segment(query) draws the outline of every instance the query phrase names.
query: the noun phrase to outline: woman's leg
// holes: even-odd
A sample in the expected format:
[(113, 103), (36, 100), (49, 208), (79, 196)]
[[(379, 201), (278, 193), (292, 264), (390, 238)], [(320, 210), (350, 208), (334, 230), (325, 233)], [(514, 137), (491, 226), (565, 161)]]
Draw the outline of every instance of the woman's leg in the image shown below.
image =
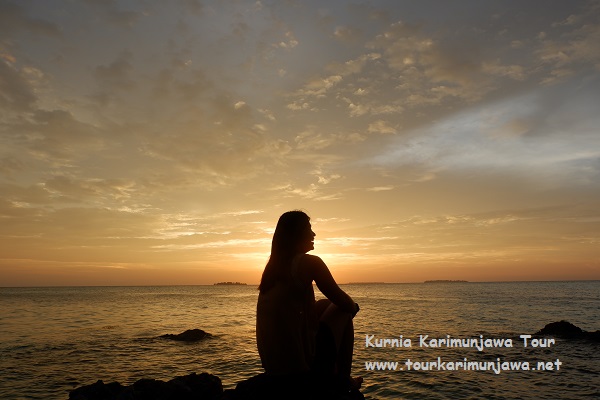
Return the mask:
[(317, 301), (316, 300), (315, 307), (316, 314), (317, 316), (320, 321), (321, 317), (325, 311), (332, 303), (330, 300), (326, 299), (321, 299)]
[(354, 333), (352, 318), (351, 314), (342, 311), (335, 305), (328, 300), (324, 299), (317, 302), (316, 309), (320, 321), (325, 323), (329, 327), (335, 343), (336, 365), (337, 374), (342, 377), (350, 377), (353, 353)]
[(338, 369), (338, 374), (343, 377), (351, 377), (351, 371), (353, 355), (354, 335), (353, 323), (351, 314), (349, 317), (346, 327), (343, 331), (340, 343), (338, 350), (338, 357), (337, 361)]

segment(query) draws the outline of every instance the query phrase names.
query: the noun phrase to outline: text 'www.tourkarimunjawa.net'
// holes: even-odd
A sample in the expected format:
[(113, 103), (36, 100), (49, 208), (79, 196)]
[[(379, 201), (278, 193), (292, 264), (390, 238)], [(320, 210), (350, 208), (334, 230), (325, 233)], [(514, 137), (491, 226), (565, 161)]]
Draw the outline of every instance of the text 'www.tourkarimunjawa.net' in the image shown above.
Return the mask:
[[(549, 360), (521, 361), (505, 360), (499, 357), (492, 360), (476, 360), (465, 357), (461, 359), (449, 359), (442, 357), (434, 357), (425, 359), (406, 359), (402, 361), (365, 361), (365, 367), (366, 371), (487, 371), (497, 374), (510, 371), (560, 371), (562, 363), (558, 358)], [(533, 338), (529, 335), (520, 335), (518, 340), (507, 338), (484, 338), (482, 334), (477, 338), (455, 338), (448, 335), (443, 338), (432, 338), (427, 335), (420, 335), (414, 340), (400, 336), (392, 338), (377, 338), (373, 335), (366, 335), (365, 342), (365, 348), (412, 348), (414, 343), (418, 343), (418, 347), (422, 349), (467, 348), (473, 348), (481, 352), (489, 348), (510, 348), (518, 346), (535, 349), (544, 349), (554, 346), (557, 342), (552, 338)]]

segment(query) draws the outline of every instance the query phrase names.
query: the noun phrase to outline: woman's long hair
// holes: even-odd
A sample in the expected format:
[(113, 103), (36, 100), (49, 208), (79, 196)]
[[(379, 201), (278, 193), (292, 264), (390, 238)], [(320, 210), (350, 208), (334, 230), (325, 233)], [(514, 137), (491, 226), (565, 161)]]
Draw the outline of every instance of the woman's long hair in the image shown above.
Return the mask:
[(269, 290), (279, 280), (288, 280), (290, 272), (289, 269), (292, 259), (297, 253), (298, 249), (298, 245), (303, 237), (310, 222), (310, 217), (303, 211), (295, 210), (284, 213), (279, 219), (273, 236), (270, 257), (268, 262), (263, 272), (261, 282), (258, 289), (263, 293)]

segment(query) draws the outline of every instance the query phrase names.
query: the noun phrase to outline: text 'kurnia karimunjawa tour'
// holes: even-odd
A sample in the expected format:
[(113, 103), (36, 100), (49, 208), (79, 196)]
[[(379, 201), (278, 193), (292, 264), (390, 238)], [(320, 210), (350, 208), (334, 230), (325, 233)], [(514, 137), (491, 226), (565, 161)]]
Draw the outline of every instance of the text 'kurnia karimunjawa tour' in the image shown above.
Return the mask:
[[(476, 360), (465, 357), (461, 359), (448, 359), (438, 356), (430, 358), (416, 360), (408, 358), (400, 361), (365, 361), (365, 367), (366, 371), (481, 371), (499, 374), (504, 371), (560, 371), (562, 363), (558, 358), (551, 360), (505, 360), (499, 357), (494, 360)], [(556, 345), (556, 340), (552, 338), (532, 338), (532, 335), (520, 335), (518, 339), (508, 338), (487, 338), (482, 335), (478, 337), (458, 338), (450, 335), (440, 338), (435, 338), (425, 334), (412, 339), (401, 335), (390, 338), (379, 338), (374, 335), (366, 334), (365, 339), (365, 348), (373, 348), (404, 349), (410, 348), (431, 349), (453, 349), (457, 348), (474, 349), (480, 352), (493, 348), (509, 348), (518, 347), (534, 349), (547, 349)]]

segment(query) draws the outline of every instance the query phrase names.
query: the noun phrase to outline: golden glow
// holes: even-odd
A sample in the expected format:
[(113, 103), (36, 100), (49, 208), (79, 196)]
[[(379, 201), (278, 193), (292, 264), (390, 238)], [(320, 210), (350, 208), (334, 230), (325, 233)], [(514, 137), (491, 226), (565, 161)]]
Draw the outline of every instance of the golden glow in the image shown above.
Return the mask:
[(600, 164), (600, 113), (600, 54), (597, 50), (599, 8), (580, 1), (536, 10), (530, 25), (515, 25), (513, 5), (485, 4), (470, 13), (448, 12), (443, 1), (435, 11), (419, 5), (392, 2), (368, 16), (339, 1), (323, 5), (275, 3), (268, 7), (248, 7), (248, 2), (208, 2), (202, 11), (158, 3), (134, 5), (71, 3), (59, 11), (41, 2), (12, 4), (11, 29), (0, 29), (0, 269), (0, 286), (43, 285), (209, 284), (226, 280), (257, 283), (269, 255), (271, 235), (281, 212), (302, 208), (311, 215), (316, 236), (314, 253), (323, 257), (340, 282), (370, 281), (411, 282), (429, 279), (502, 280), (541, 280), (600, 279)]

